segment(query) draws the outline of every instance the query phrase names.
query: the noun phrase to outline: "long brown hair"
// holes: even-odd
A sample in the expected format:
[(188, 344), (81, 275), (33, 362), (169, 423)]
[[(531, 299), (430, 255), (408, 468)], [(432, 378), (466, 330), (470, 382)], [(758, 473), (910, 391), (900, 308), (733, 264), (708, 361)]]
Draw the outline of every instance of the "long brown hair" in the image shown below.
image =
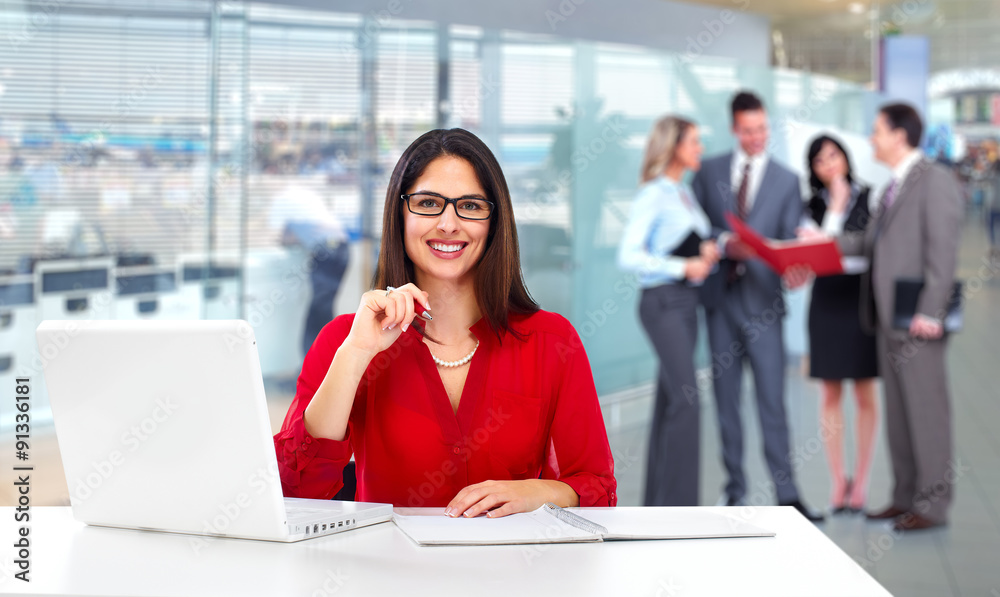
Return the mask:
[(520, 263), (518, 243), (509, 190), (503, 173), (494, 155), (480, 139), (464, 129), (434, 129), (420, 136), (405, 150), (395, 166), (388, 185), (383, 215), (383, 227), (379, 258), (372, 284), (373, 288), (400, 287), (415, 280), (413, 262), (405, 252), (403, 214), (405, 209), (401, 197), (415, 182), (433, 160), (443, 156), (450, 156), (464, 159), (473, 167), (479, 183), (495, 206), (490, 219), (490, 228), (485, 249), (476, 267), (474, 286), (478, 308), (499, 339), (508, 330), (517, 337), (516, 331), (510, 329), (509, 314), (531, 314), (540, 308), (529, 295), (524, 285)]
[(654, 125), (649, 137), (640, 174), (640, 182), (645, 183), (662, 174), (673, 158), (677, 147), (686, 132), (695, 125), (691, 121), (675, 116), (666, 116), (659, 119)]

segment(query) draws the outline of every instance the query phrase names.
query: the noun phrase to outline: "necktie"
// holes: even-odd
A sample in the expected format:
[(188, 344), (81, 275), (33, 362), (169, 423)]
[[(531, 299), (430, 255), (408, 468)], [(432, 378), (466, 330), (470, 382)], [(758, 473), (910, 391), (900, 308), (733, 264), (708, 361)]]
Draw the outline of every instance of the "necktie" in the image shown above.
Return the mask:
[(895, 199), (896, 193), (897, 182), (894, 178), (883, 194), (875, 226), (875, 239), (879, 237), (883, 228), (888, 210), (891, 206)]
[(748, 214), (747, 203), (747, 199), (749, 183), (749, 177), (751, 165), (749, 159), (744, 166), (742, 179), (737, 192), (736, 203), (738, 214), (742, 220), (746, 220)]
[[(749, 159), (744, 166), (742, 179), (737, 192), (736, 204), (738, 215), (741, 220), (746, 220), (748, 214), (747, 201), (751, 163)], [(742, 277), (745, 272), (745, 263), (729, 260), (726, 275), (726, 280), (728, 285), (733, 285)]]
[(882, 203), (883, 205), (883, 211), (888, 210), (891, 206), (895, 199), (897, 182), (894, 178), (890, 184), (887, 188), (883, 197)]

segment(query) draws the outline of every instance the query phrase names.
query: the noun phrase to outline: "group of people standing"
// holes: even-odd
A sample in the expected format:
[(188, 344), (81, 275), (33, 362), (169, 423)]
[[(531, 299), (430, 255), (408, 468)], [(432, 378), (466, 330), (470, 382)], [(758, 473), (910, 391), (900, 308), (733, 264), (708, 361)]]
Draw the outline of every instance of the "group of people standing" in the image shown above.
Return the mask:
[[(779, 277), (727, 226), (730, 213), (767, 238), (836, 237), (845, 255), (863, 255), (870, 265), (856, 273), (817, 281), (810, 316), (813, 375), (824, 380), (824, 427), (833, 476), (833, 509), (861, 509), (866, 497), (876, 420), (873, 377), (883, 376), (887, 427), (895, 482), (891, 506), (868, 517), (891, 520), (898, 530), (922, 529), (944, 524), (956, 474), (951, 459), (951, 429), (944, 352), (947, 342), (943, 321), (953, 287), (963, 201), (954, 177), (917, 151), (923, 125), (913, 108), (898, 103), (880, 109), (871, 138), (875, 159), (892, 168), (892, 182), (877, 196), (853, 177), (847, 153), (832, 137), (817, 138), (808, 155), (813, 199), (803, 203), (798, 177), (767, 155), (769, 131), (764, 104), (745, 91), (732, 101), (732, 129), (739, 147), (702, 164), (698, 126), (673, 116), (656, 123), (642, 164), (642, 183), (620, 250), (621, 266), (637, 272), (643, 290), (638, 313), (660, 359), (645, 501), (647, 505), (699, 505), (699, 386), (694, 367), (698, 304), (704, 305), (714, 364), (712, 374), (727, 479), (721, 505), (759, 504), (768, 486), (751, 489), (743, 469), (743, 428), (740, 398), (744, 364), (750, 365), (767, 464), (778, 503), (794, 507), (813, 521), (823, 518), (803, 503), (795, 481), (784, 398), (783, 291), (809, 282), (808, 268), (794, 267)], [(540, 309), (524, 288), (510, 191), (498, 162), (485, 143), (467, 131), (438, 129), (419, 136), (400, 157), (387, 187), (378, 268), (356, 311), (326, 324), (309, 347), (290, 409), (274, 441), (285, 496), (331, 499), (344, 487), (349, 461), (356, 460), (356, 499), (405, 506), (441, 506), (449, 516), (500, 516), (534, 510), (549, 502), (562, 506), (615, 506), (618, 500), (613, 460), (590, 366), (578, 334), (566, 319)], [(857, 467), (851, 480), (843, 472), (840, 401), (844, 379), (854, 379), (859, 406)], [(923, 284), (909, 329), (893, 328), (894, 284), (903, 278), (920, 278)], [(690, 186), (682, 179), (697, 170)]]
[[(697, 124), (671, 115), (654, 124), (641, 171), (642, 186), (634, 202), (619, 251), (620, 267), (636, 273), (643, 289), (638, 315), (660, 361), (649, 449), (645, 503), (649, 505), (699, 505), (699, 386), (694, 365), (698, 304), (703, 305), (713, 365), (712, 380), (727, 481), (718, 504), (734, 506), (760, 502), (760, 496), (752, 494), (743, 469), (743, 427), (740, 400), (744, 363), (751, 367), (767, 465), (778, 504), (793, 506), (813, 522), (824, 517), (804, 504), (795, 482), (784, 396), (785, 354), (783, 339), (784, 289), (800, 288), (812, 277), (807, 268), (795, 267), (780, 276), (753, 255), (753, 251), (729, 230), (726, 213), (738, 217), (764, 237), (779, 240), (824, 236), (836, 238), (844, 254), (860, 256), (843, 274), (815, 280), (809, 314), (810, 376), (822, 380), (821, 432), (831, 470), (831, 508), (834, 513), (861, 512), (866, 500), (878, 422), (875, 377), (884, 379), (885, 413), (895, 481), (891, 507), (868, 517), (889, 520), (901, 531), (943, 525), (951, 495), (948, 471), (951, 461), (950, 414), (943, 355), (947, 340), (942, 323), (953, 284), (961, 218), (961, 195), (952, 174), (924, 159), (918, 148), (923, 124), (911, 106), (893, 103), (880, 109), (871, 138), (876, 159), (893, 170), (892, 182), (878, 195), (854, 176), (847, 150), (833, 136), (823, 135), (812, 141), (807, 154), (811, 199), (803, 202), (798, 177), (767, 154), (769, 130), (765, 105), (755, 94), (740, 91), (731, 102), (731, 122), (737, 148), (702, 163)], [(908, 330), (893, 329), (894, 287), (904, 277), (924, 279), (916, 316)], [(845, 380), (852, 380), (857, 404), (855, 467), (851, 476), (844, 469), (842, 394)], [(686, 172), (695, 172), (690, 186), (684, 182)], [(758, 485), (754, 493), (767, 494), (767, 485)], [(920, 348), (906, 351), (908, 342)]]

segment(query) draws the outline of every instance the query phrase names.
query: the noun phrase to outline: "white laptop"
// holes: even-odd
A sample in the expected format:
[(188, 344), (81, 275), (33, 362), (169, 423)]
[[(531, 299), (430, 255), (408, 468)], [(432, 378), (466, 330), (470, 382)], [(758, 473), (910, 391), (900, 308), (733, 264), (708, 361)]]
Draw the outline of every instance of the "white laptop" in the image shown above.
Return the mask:
[(283, 498), (253, 329), (244, 321), (121, 321), (43, 321), (35, 330), (75, 519), (91, 525), (288, 542), (326, 535), (391, 520), (392, 505), (289, 498)]

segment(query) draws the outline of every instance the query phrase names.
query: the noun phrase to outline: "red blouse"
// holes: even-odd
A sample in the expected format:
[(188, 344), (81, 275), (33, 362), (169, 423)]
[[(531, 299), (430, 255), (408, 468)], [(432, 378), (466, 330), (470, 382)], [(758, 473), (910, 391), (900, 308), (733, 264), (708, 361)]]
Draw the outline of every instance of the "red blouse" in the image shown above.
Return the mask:
[(589, 363), (579, 336), (569, 322), (558, 314), (541, 311), (529, 316), (511, 316), (511, 327), (525, 335), (520, 339), (505, 333), (501, 342), (483, 318), (469, 328), (481, 343), (471, 362), (457, 414), (453, 410), (430, 352), (413, 326), (370, 363), (358, 387), (345, 438), (341, 441), (313, 438), (304, 428), (303, 412), (325, 376), (334, 355), (350, 331), (354, 314), (342, 315), (324, 327), (305, 359), (294, 399), (279, 432), (274, 437), (284, 496), (331, 499), (342, 486), (342, 468), (355, 456), (358, 481), (357, 500), (406, 507), (444, 507), (463, 487), (488, 480), (554, 479), (570, 485), (580, 497), (580, 506), (615, 506), (617, 501), (613, 462)]

